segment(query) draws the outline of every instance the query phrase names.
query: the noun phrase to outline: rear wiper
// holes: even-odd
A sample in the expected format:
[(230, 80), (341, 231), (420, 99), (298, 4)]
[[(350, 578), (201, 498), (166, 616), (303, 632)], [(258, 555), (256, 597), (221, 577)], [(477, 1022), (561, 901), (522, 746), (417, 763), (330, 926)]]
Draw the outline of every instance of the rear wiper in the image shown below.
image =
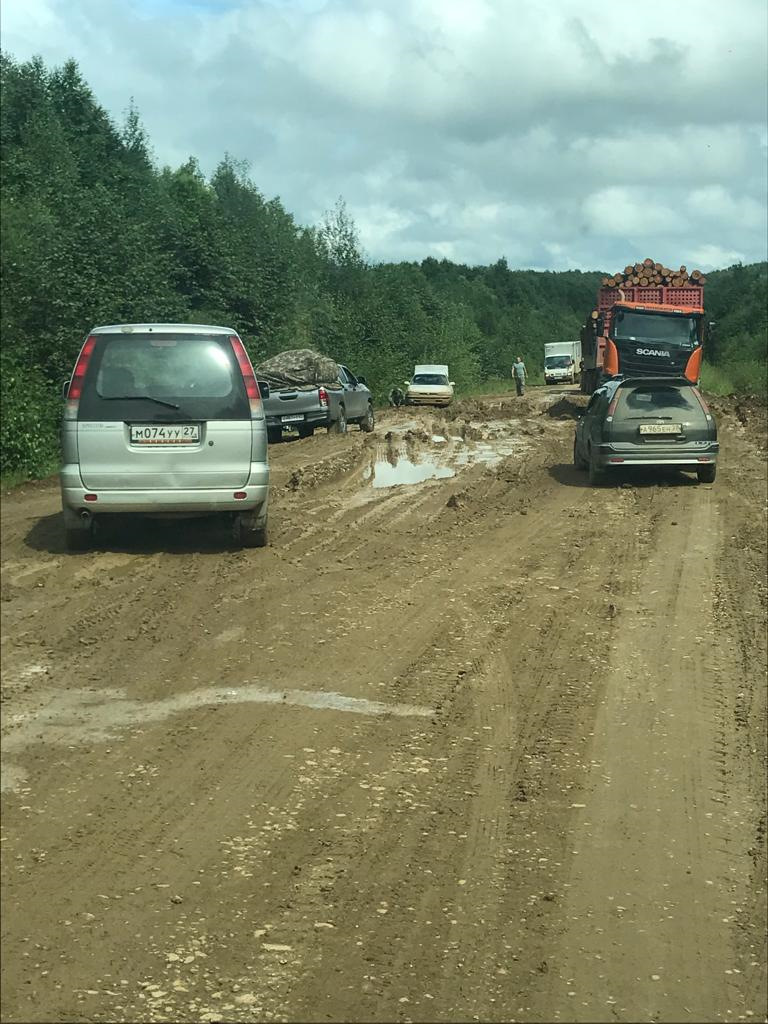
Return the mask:
[(103, 397), (102, 400), (107, 401), (130, 401), (141, 400), (153, 402), (172, 409), (177, 410), (181, 407), (176, 404), (146, 395), (133, 395), (131, 396), (115, 396)]

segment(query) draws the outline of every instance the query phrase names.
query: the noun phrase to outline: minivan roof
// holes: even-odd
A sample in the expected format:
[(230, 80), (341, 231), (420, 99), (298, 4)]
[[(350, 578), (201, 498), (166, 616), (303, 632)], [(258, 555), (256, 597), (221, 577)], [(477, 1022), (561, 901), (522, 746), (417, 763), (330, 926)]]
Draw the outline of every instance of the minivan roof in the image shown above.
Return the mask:
[(194, 324), (164, 323), (130, 323), (128, 324), (121, 324), (98, 326), (91, 329), (90, 334), (122, 333), (129, 334), (134, 331), (141, 332), (152, 332), (206, 334), (219, 333), (230, 335), (238, 334), (235, 330), (229, 327), (221, 326)]

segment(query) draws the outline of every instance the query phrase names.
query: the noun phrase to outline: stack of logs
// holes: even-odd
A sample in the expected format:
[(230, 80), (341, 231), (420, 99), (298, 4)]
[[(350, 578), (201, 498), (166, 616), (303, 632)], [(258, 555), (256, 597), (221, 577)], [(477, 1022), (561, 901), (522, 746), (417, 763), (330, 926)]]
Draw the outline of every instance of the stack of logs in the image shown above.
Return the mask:
[(646, 259), (639, 263), (625, 267), (623, 272), (618, 273), (611, 277), (603, 278), (602, 285), (608, 287), (634, 286), (645, 287), (651, 287), (661, 285), (676, 287), (691, 286), (704, 286), (705, 278), (700, 271), (696, 270), (689, 273), (686, 267), (682, 266), (676, 271), (650, 259)]

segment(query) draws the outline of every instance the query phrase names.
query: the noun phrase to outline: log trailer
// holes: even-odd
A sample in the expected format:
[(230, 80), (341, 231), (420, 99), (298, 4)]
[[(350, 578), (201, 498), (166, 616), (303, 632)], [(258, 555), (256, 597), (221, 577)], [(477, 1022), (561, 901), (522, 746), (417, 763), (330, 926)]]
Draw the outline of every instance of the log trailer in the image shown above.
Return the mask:
[(590, 394), (605, 380), (616, 375), (685, 377), (695, 384), (699, 383), (704, 335), (704, 276), (697, 270), (689, 275), (685, 267), (673, 272), (661, 264), (646, 260), (642, 263), (626, 267), (623, 273), (604, 279), (598, 294), (596, 308), (592, 310), (581, 330), (583, 365), (581, 379), (581, 392)]

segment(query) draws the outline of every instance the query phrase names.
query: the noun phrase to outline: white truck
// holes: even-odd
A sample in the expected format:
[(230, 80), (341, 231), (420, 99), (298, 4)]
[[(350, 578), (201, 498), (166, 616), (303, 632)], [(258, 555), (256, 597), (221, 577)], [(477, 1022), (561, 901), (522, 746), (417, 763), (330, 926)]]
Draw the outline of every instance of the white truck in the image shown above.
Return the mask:
[(544, 345), (544, 375), (546, 384), (566, 383), (575, 384), (580, 378), (580, 365), (582, 357), (581, 341), (550, 343)]

